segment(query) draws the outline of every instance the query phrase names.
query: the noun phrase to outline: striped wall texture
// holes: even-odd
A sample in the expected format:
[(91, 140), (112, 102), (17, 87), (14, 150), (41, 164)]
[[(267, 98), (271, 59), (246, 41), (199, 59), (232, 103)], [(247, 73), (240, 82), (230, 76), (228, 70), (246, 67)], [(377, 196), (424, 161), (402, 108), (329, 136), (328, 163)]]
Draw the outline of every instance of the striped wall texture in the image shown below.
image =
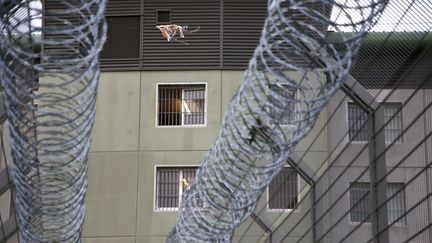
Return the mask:
[[(226, 69), (231, 70), (244, 70), (257, 44), (266, 14), (266, 0), (258, 0), (252, 1), (242, 0), (109, 0), (106, 14), (110, 31), (107, 44), (101, 59), (103, 70), (197, 70), (201, 69), (210, 70)], [(184, 39), (189, 45), (177, 42), (167, 42), (156, 27), (158, 10), (171, 10), (171, 23), (183, 26), (187, 25), (192, 29), (199, 26), (200, 30), (195, 33), (186, 34)], [(117, 49), (123, 51), (110, 56), (109, 45), (115, 45)], [(136, 55), (131, 55), (132, 51)]]

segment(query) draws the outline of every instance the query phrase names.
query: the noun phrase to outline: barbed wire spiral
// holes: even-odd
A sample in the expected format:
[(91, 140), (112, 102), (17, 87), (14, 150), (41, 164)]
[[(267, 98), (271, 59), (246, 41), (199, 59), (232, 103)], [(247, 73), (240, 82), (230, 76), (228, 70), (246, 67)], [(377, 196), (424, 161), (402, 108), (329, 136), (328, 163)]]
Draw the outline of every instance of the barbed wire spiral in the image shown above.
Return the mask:
[(99, 77), (98, 55), (105, 40), (106, 30), (104, 15), (106, 0), (74, 0), (70, 1), (50, 0), (44, 1), (45, 6), (49, 6), (48, 10), (42, 12), (40, 1), (22, 0), (2, 0), (0, 16), (1, 39), (0, 78), (4, 91), (9, 125), (11, 149), (13, 160), (12, 175), (16, 188), (15, 202), (21, 240), (25, 242), (79, 242), (84, 218), (84, 197), (87, 186), (87, 156), (90, 144), (90, 138), (95, 112), (96, 91)]
[(242, 223), (253, 211), (261, 194), (286, 163), (289, 154), (301, 139), (311, 130), (321, 110), (342, 84), (349, 71), (353, 59), (366, 32), (372, 28), (387, 4), (388, 0), (358, 0), (354, 1), (324, 0), (269, 0), (268, 5), (268, 13), (259, 43), (244, 75), (243, 81), (224, 116), (221, 129), (214, 145), (208, 152), (191, 186), (183, 195), (176, 224), (168, 237), (167, 242), (229, 242), (236, 227)]

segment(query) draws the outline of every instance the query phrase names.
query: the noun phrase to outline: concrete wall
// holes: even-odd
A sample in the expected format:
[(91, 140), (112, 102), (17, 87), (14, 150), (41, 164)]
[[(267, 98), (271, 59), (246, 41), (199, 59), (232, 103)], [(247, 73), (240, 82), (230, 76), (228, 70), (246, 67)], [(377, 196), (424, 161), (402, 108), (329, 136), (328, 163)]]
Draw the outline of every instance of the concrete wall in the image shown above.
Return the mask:
[[(114, 242), (118, 243), (141, 242), (163, 242), (175, 221), (178, 212), (154, 212), (154, 177), (156, 165), (199, 165), (207, 151), (216, 139), (223, 113), (243, 77), (243, 71), (178, 71), (164, 72), (148, 71), (146, 72), (102, 72), (98, 93), (96, 118), (91, 151), (89, 157), (89, 187), (86, 199), (86, 207), (87, 213), (82, 237), (84, 242)], [(198, 128), (166, 128), (156, 127), (156, 93), (157, 83), (175, 83), (194, 82), (207, 83), (207, 126)], [(303, 158), (311, 168), (317, 168), (327, 153), (326, 140), (326, 131), (324, 131), (313, 145), (309, 154)], [(237, 231), (234, 242), (245, 232), (247, 236), (243, 242), (265, 241), (267, 237), (262, 229), (249, 218)], [(289, 212), (270, 212), (265, 208), (266, 194), (262, 199), (258, 208), (263, 209), (260, 215), (265, 222), (273, 222), (274, 229), (281, 223), (280, 232), (293, 226), (292, 221), (282, 222)], [(306, 205), (310, 202), (306, 200), (291, 217), (300, 218), (307, 209)], [(307, 148), (309, 142), (299, 144), (297, 151), (301, 156)], [(308, 215), (301, 224), (303, 229), (310, 225), (310, 218)], [(325, 111), (318, 121), (317, 127), (322, 127), (326, 116)], [(309, 189), (301, 179), (300, 185), (305, 195)], [(312, 130), (311, 137), (318, 136), (318, 130)], [(294, 231), (293, 237), (302, 233)], [(289, 237), (285, 240), (293, 239)]]

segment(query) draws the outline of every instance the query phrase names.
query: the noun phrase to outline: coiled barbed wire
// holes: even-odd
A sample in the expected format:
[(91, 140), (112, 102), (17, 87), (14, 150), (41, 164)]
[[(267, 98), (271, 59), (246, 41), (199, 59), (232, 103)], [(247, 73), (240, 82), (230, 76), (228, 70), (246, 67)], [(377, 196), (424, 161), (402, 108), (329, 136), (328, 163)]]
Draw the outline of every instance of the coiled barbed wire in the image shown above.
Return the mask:
[[(183, 195), (176, 224), (168, 237), (167, 242), (229, 242), (232, 238), (235, 228), (243, 222), (253, 211), (261, 194), (286, 163), (289, 153), (312, 128), (321, 110), (341, 85), (348, 73), (354, 56), (366, 32), (370, 30), (389, 0), (357, 0), (351, 1), (339, 0), (268, 0), (268, 13), (259, 43), (244, 75), (243, 82), (226, 111), (218, 138), (207, 154), (191, 186)], [(343, 34), (348, 29), (353, 32)]]
[(73, 0), (69, 1), (51, 0), (44, 0), (45, 6), (49, 6), (43, 12), (39, 1), (23, 0), (2, 0), (1, 4), (0, 21), (1, 34), (0, 45), (1, 56), (0, 61), (0, 79), (4, 90), (9, 126), (12, 156), (14, 161), (12, 168), (12, 177), (16, 187), (15, 203), (21, 239), (25, 242), (79, 242), (84, 218), (84, 197), (87, 186), (87, 156), (90, 145), (90, 138), (95, 112), (96, 91), (99, 77), (98, 55), (105, 40), (106, 30), (104, 15), (106, 0)]

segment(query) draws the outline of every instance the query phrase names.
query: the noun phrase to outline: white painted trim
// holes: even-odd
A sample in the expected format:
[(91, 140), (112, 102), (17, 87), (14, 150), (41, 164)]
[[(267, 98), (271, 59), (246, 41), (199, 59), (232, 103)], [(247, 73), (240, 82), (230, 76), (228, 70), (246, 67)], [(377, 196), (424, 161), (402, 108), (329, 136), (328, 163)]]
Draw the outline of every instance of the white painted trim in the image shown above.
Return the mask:
[[(208, 104), (208, 82), (196, 82), (190, 81), (192, 82), (158, 82), (156, 83), (156, 87), (155, 114), (155, 128), (206, 128), (207, 126), (207, 122), (208, 112), (207, 108)], [(158, 89), (161, 84), (161, 86), (166, 85), (203, 85), (205, 86), (204, 95), (205, 104), (204, 105), (204, 124), (196, 125), (190, 125), (168, 126), (162, 126), (158, 125), (158, 104), (159, 94)], [(181, 119), (182, 119), (181, 123), (183, 124), (183, 114)], [(182, 94), (183, 96), (183, 91)]]
[[(157, 207), (156, 196), (157, 180), (156, 182), (157, 172), (157, 168), (164, 168), (162, 167), (169, 168), (188, 168), (186, 167), (195, 168), (199, 169), (199, 165), (193, 165), (187, 164), (189, 165), (177, 164), (166, 164), (160, 165), (156, 164), (154, 165), (153, 182), (153, 212), (168, 212), (166, 213), (178, 212), (178, 207), (166, 209), (160, 209)], [(179, 193), (179, 204), (181, 200), (181, 189), (180, 188)], [(179, 187), (182, 188), (180, 183)]]
[[(294, 170), (294, 172), (296, 172), (297, 180), (297, 208), (295, 209), (270, 209), (269, 206), (269, 188), (270, 184), (267, 186), (266, 191), (266, 208), (267, 212), (274, 213), (288, 213), (293, 211), (296, 212), (300, 211), (301, 192), (301, 188), (300, 181), (301, 183), (301, 178), (299, 174)], [(291, 168), (291, 166), (287, 165), (285, 165), (284, 168)]]

